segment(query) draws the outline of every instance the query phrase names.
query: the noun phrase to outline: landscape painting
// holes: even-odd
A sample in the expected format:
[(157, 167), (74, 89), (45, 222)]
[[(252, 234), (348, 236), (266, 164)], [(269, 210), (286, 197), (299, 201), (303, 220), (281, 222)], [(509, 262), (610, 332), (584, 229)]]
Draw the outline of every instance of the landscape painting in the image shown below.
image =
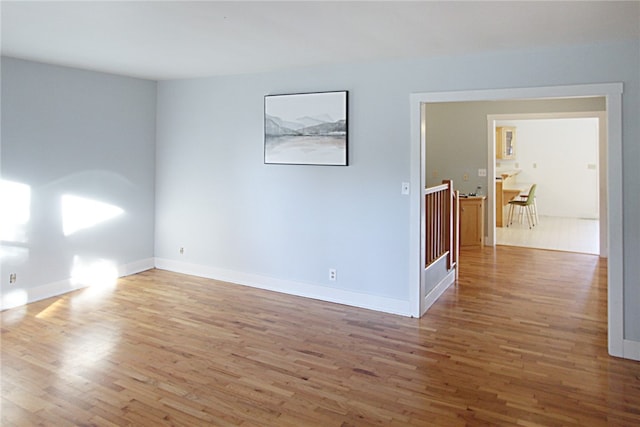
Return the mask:
[(264, 162), (268, 164), (331, 165), (348, 166), (348, 91), (336, 91), (334, 92), (324, 92), (265, 96), (265, 115)]

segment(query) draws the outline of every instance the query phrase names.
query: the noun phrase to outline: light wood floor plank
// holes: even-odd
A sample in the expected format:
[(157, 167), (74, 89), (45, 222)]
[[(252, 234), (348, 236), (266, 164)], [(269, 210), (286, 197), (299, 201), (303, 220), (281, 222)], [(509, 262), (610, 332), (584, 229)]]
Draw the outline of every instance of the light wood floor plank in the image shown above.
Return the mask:
[(599, 254), (600, 250), (599, 243), (599, 219), (587, 219), (541, 216), (540, 222), (530, 230), (526, 218), (521, 222), (514, 220), (513, 224), (508, 227), (496, 227), (496, 244), (501, 245), (514, 246), (594, 254)]
[(595, 256), (502, 246), (462, 251), (460, 277), (422, 319), (411, 319), (162, 271), (154, 270), (121, 279), (113, 292), (80, 291), (2, 312), (2, 425), (189, 426), (462, 426), (561, 426), (640, 425), (640, 363), (607, 356), (606, 261)]

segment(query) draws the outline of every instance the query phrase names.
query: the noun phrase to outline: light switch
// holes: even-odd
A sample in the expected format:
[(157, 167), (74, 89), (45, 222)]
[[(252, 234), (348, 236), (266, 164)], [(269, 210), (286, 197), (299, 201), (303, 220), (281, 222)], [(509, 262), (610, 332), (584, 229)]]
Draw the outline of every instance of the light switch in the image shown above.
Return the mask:
[(478, 169), (478, 176), (481, 177), (486, 177), (487, 175), (487, 169), (481, 168), (482, 169)]

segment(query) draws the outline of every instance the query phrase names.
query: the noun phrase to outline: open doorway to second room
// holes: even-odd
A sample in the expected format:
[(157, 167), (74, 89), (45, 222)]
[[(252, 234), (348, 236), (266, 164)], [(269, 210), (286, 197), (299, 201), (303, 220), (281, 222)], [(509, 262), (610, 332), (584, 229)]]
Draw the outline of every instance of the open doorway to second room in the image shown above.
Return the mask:
[[(608, 347), (610, 355), (622, 357), (625, 353), (624, 326), (624, 308), (622, 229), (622, 83), (588, 85), (422, 93), (411, 94), (411, 135), (413, 143), (411, 149), (411, 185), (415, 187), (426, 186), (450, 177), (461, 193), (481, 187), (481, 194), (486, 196), (484, 223), (487, 232), (484, 246), (495, 246), (496, 197), (495, 186), (495, 120), (510, 119), (515, 117), (494, 117), (509, 114), (552, 114), (581, 111), (587, 117), (598, 117), (599, 145), (598, 175), (599, 193), (600, 244), (606, 244), (604, 254), (601, 246), (600, 256), (607, 256)], [(421, 313), (425, 277), (422, 273), (423, 259), (421, 255), (425, 240), (426, 205), (421, 191), (411, 195), (411, 252), (412, 266), (410, 278), (414, 285), (411, 300), (417, 315)], [(464, 264), (462, 255), (457, 262)]]
[[(496, 129), (496, 150), (495, 163), (496, 193), (502, 186), (505, 197), (495, 199), (505, 201), (503, 206), (496, 205), (495, 244), (595, 254), (606, 256), (606, 224), (601, 223), (606, 220), (605, 202), (601, 202), (606, 194), (606, 162), (600, 160), (601, 147), (605, 146), (604, 113), (593, 113), (571, 113), (540, 115), (517, 115), (506, 118), (495, 115), (490, 122)], [(512, 132), (511, 155), (505, 157), (500, 150), (500, 133), (506, 129)], [(511, 206), (507, 201), (517, 193), (514, 200), (524, 200), (534, 183), (536, 187), (535, 196), (530, 207)], [(504, 221), (498, 221), (501, 208)]]

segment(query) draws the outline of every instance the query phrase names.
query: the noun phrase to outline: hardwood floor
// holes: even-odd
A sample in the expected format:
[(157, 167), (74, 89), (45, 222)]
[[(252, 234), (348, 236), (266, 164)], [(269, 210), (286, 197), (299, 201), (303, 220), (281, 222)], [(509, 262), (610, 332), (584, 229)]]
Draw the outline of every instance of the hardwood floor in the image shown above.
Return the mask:
[(496, 227), (496, 244), (501, 245), (516, 246), (593, 254), (600, 254), (599, 235), (599, 220), (541, 216), (540, 221), (533, 229), (529, 229), (526, 218), (521, 222), (516, 220), (510, 227)]
[(606, 261), (595, 256), (507, 247), (462, 250), (459, 282), (451, 287), (422, 319), (407, 318), (155, 270), (121, 279), (114, 290), (85, 290), (2, 312), (2, 426), (119, 426), (206, 425), (239, 426), (363, 426), (378, 425), (461, 426), (517, 425), (526, 426), (640, 426), (640, 363), (609, 357), (606, 350)]

